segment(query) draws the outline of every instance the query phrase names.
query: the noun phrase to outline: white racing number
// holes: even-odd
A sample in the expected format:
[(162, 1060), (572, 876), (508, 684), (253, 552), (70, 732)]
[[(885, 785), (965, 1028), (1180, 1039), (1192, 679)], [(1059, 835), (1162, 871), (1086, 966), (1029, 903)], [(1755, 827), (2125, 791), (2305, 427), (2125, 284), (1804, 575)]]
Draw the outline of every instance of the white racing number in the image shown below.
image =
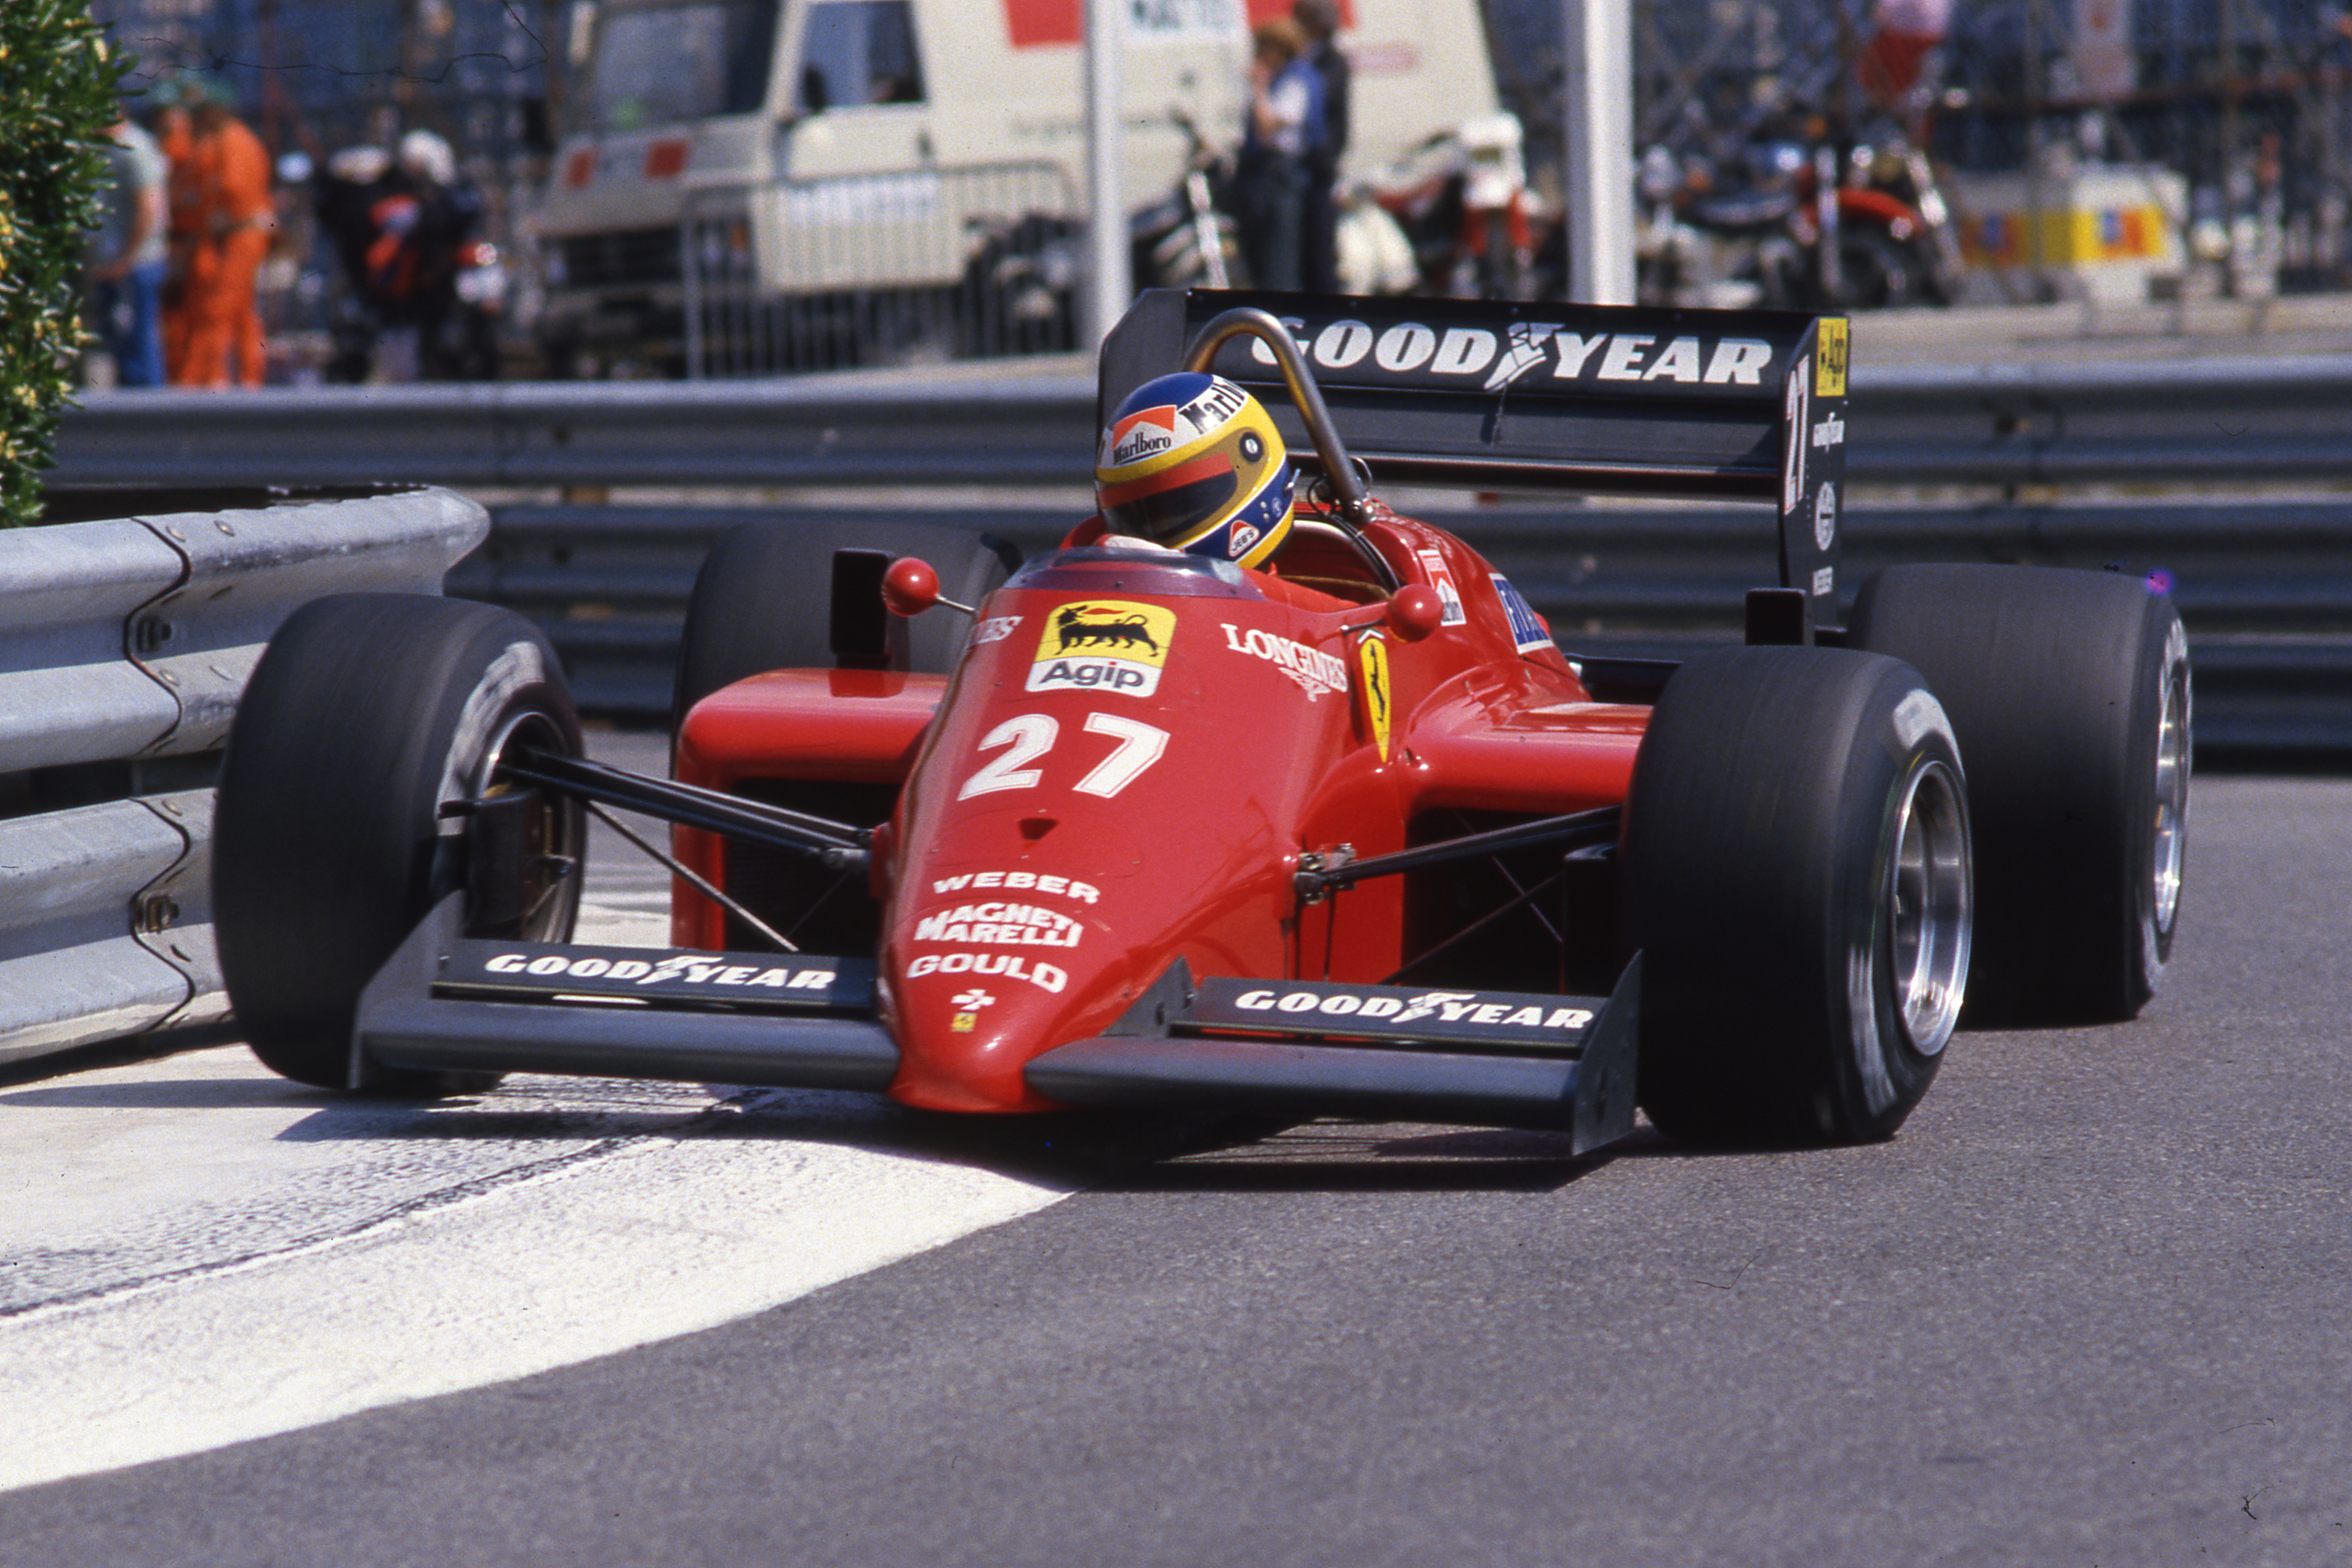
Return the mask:
[(1118, 742), (1115, 750), (1076, 785), (1076, 791), (1108, 798), (1114, 796), (1163, 754), (1170, 738), (1166, 731), (1111, 713), (1089, 713), (1084, 726), (1087, 732), (1113, 737)]
[(1000, 747), (1010, 748), (970, 776), (957, 795), (960, 800), (989, 793), (1034, 787), (1042, 778), (1041, 771), (1025, 766), (1050, 750), (1058, 735), (1058, 722), (1048, 714), (1025, 714), (1007, 720), (990, 731), (981, 742), (979, 749), (985, 752)]
[[(1037, 787), (1044, 770), (1030, 766), (1054, 748), (1059, 734), (1059, 723), (1048, 714), (1023, 714), (1004, 721), (981, 739), (979, 751), (1005, 750), (971, 774), (956, 794), (959, 801), (991, 793)], [(1111, 713), (1092, 713), (1084, 721), (1087, 732), (1113, 738), (1116, 748), (1076, 784), (1076, 790), (1105, 798), (1115, 796), (1163, 754), (1171, 736), (1163, 730)]]

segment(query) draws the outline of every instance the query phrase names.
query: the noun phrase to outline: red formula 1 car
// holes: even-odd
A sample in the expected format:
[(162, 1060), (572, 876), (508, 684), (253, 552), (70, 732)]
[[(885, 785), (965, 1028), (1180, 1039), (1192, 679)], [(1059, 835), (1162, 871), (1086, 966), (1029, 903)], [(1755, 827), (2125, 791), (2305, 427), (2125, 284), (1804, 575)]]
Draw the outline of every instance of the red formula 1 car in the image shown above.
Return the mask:
[[(263, 659), (237, 716), (218, 792), (215, 917), (229, 993), (255, 1049), (276, 1069), (319, 1085), (479, 1086), (515, 1070), (866, 1089), (940, 1111), (1202, 1108), (1559, 1128), (1584, 1150), (1625, 1134), (1638, 1103), (1671, 1136), (1725, 1144), (1885, 1137), (1925, 1092), (1963, 1010), (2030, 1024), (2129, 1018), (2150, 998), (2174, 938), (2190, 755), (2187, 645), (2168, 601), (2115, 575), (1979, 565), (1890, 568), (1836, 626), (1846, 323), (1791, 314), (1160, 292), (1143, 297), (1103, 350), (1101, 411), (1168, 371), (1213, 372), (1272, 407), (1291, 454), (1319, 475), (1280, 554), (1261, 569), (1210, 553), (1142, 547), (1093, 521), (1025, 564), (975, 531), (911, 523), (873, 538), (763, 524), (732, 533), (707, 563), (688, 614), (673, 781), (591, 764), (553, 655), (529, 624), (491, 607), (430, 598), (330, 598), (293, 617)], [(1367, 480), (1748, 499), (1778, 513), (1782, 581), (1749, 595), (1746, 641), (1675, 665), (1564, 654), (1527, 599), (1459, 538), (1391, 510)], [(572, 945), (586, 812), (618, 806), (673, 824), (674, 950)]]

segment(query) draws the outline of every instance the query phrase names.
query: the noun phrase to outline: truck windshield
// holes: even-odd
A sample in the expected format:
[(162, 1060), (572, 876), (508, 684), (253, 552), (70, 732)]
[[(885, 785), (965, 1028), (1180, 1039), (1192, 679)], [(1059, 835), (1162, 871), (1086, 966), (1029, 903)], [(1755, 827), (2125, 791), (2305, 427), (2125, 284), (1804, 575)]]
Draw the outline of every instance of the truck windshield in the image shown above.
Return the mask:
[(601, 20), (584, 96), (591, 129), (599, 133), (622, 132), (720, 115), (758, 113), (763, 106), (781, 0), (688, 0), (684, 3), (610, 8)]
[(908, 0), (821, 0), (810, 8), (804, 34), (796, 108), (805, 114), (870, 104), (921, 102), (926, 97)]

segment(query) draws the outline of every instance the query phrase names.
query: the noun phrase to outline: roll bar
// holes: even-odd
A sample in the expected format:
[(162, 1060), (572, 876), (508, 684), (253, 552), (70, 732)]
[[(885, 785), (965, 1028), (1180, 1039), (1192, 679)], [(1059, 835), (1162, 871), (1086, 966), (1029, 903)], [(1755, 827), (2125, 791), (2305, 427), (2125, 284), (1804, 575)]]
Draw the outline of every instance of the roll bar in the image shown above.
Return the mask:
[(1209, 371), (1221, 346), (1236, 336), (1254, 335), (1270, 350), (1322, 464), (1337, 513), (1346, 521), (1359, 526), (1370, 519), (1369, 493), (1335, 426), (1315, 378), (1289, 331), (1271, 312), (1254, 307), (1237, 307), (1223, 311), (1205, 323), (1193, 337), (1183, 356), (1182, 370), (1198, 373)]

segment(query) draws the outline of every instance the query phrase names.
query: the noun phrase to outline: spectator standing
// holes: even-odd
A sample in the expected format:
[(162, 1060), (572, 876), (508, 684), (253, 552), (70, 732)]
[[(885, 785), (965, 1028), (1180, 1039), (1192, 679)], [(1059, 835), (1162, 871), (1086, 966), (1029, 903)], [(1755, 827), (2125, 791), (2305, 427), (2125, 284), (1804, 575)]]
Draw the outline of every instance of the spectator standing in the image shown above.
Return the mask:
[(91, 234), (87, 252), (92, 320), (114, 363), (118, 386), (153, 387), (164, 384), (165, 374), (161, 320), (162, 296), (167, 268), (166, 160), (154, 137), (124, 116), (109, 129), (109, 142), (102, 147), (112, 178), (101, 195), (100, 222)]
[(484, 203), (478, 190), (460, 175), (455, 152), (446, 141), (430, 131), (415, 130), (404, 134), (399, 145), (399, 165), (417, 195), (415, 306), (420, 368), (428, 380), (461, 379), (464, 366), (485, 352), (495, 358), (495, 344), (475, 342), (475, 327), (488, 328), (462, 306), (457, 283), (466, 247), (482, 221)]
[(1307, 155), (1302, 242), (1303, 285), (1309, 290), (1328, 293), (1339, 292), (1337, 246), (1337, 185), (1339, 164), (1349, 140), (1350, 67), (1336, 40), (1340, 20), (1338, 0), (1296, 0), (1292, 15), (1307, 38), (1303, 58), (1319, 79), (1322, 89), (1322, 136)]
[(150, 94), (156, 106), (152, 130), (167, 164), (166, 198), (166, 271), (163, 292), (163, 333), (167, 382), (174, 379), (172, 372), (184, 361), (189, 326), (184, 284), (191, 254), (203, 227), (191, 164), (195, 142), (184, 91), (176, 80), (159, 84)]
[(1932, 88), (1938, 68), (1931, 57), (1942, 46), (1948, 32), (1952, 0), (1878, 0), (1872, 9), (1871, 33), (1855, 68), (1862, 86), (1883, 107), (1900, 110), (1915, 96), (1923, 81)]
[(1297, 22), (1286, 16), (1262, 21), (1253, 31), (1253, 56), (1245, 134), (1235, 178), (1239, 236), (1254, 285), (1266, 289), (1297, 290), (1303, 286), (1302, 262), (1308, 154), (1322, 142), (1322, 80), (1304, 58), (1305, 34)]
[(264, 381), (265, 350), (255, 299), (258, 272), (267, 254), (274, 216), (268, 154), (257, 136), (231, 113), (227, 100), (219, 89), (200, 82), (192, 91), (191, 142), (184, 171), (175, 163), (172, 183), (180, 310), (185, 321), (170, 374), (174, 384), (221, 388), (235, 384), (258, 387)]
[(349, 288), (333, 323), (334, 356), (327, 368), (330, 381), (358, 383), (370, 379), (382, 336), (388, 329), (415, 329), (417, 369), (425, 379), (494, 378), (497, 349), (489, 320), (461, 300), (458, 289), (465, 252), (484, 215), (481, 195), (460, 174), (448, 142), (430, 131), (412, 130), (399, 140), (396, 156), (370, 144), (335, 153), (314, 187), (319, 221), (333, 241)]

